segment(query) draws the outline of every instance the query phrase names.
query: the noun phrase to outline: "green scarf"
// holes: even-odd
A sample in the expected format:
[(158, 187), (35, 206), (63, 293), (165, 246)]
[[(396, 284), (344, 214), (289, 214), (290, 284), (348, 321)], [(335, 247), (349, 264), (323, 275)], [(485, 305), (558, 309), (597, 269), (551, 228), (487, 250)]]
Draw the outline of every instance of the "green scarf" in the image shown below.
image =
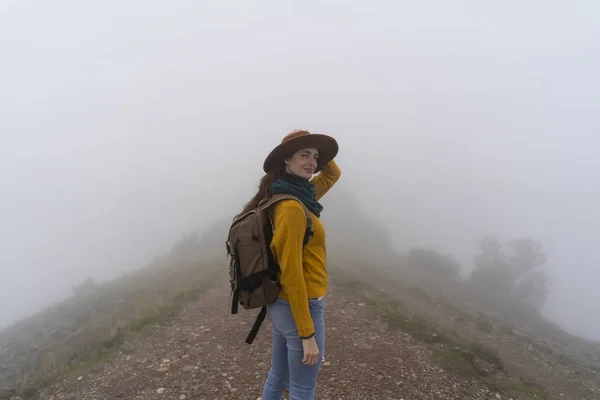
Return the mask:
[(299, 198), (304, 204), (315, 216), (319, 217), (323, 207), (316, 199), (316, 190), (315, 185), (311, 183), (306, 179), (300, 178), (285, 171), (278, 179), (276, 179), (272, 185), (273, 194), (290, 194)]

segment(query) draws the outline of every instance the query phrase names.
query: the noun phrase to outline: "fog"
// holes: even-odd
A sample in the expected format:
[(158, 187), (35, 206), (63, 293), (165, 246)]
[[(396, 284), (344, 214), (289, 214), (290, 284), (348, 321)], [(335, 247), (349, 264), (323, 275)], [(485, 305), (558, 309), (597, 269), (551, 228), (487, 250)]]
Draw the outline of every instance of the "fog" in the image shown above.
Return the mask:
[[(59, 0), (51, 2), (0, 1), (0, 311), (0, 327), (71, 294), (71, 286), (90, 276), (101, 282), (135, 269), (167, 250), (181, 235), (235, 214), (254, 192), (265, 156), (292, 128), (333, 135), (341, 145), (337, 161), (343, 172), (339, 185), (350, 192), (371, 217), (385, 223), (399, 252), (415, 246), (430, 246), (456, 257), (468, 272), (481, 235), (495, 235), (502, 239), (530, 236), (544, 245), (554, 285), (544, 313), (574, 333), (600, 340), (600, 302), (596, 291), (600, 275), (600, 212), (600, 79), (600, 5), (593, 1), (551, 1), (509, 2), (445, 1), (395, 2), (292, 1), (230, 2), (170, 1), (88, 2)], [(336, 205), (323, 199), (325, 210)]]

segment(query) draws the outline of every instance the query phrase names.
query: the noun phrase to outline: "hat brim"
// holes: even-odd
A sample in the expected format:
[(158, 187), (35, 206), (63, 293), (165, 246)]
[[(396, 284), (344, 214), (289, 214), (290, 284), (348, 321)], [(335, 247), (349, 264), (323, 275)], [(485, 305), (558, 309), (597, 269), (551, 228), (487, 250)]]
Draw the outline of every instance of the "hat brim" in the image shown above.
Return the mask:
[(309, 134), (292, 139), (282, 143), (273, 149), (264, 161), (263, 168), (264, 172), (269, 172), (276, 164), (285, 158), (291, 156), (297, 151), (306, 148), (316, 148), (319, 152), (319, 160), (316, 172), (320, 171), (324, 165), (334, 159), (338, 152), (339, 148), (337, 141), (333, 138), (327, 135), (321, 134)]

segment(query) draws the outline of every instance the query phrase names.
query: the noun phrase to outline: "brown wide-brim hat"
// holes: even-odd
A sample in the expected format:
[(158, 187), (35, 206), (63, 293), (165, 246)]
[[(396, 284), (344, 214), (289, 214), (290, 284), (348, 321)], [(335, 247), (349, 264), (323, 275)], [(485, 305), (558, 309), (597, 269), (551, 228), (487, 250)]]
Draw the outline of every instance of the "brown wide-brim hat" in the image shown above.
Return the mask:
[(333, 138), (327, 135), (321, 134), (312, 134), (305, 130), (295, 130), (285, 136), (280, 144), (272, 150), (265, 160), (263, 166), (264, 171), (268, 172), (280, 162), (286, 158), (292, 156), (296, 151), (307, 148), (316, 148), (319, 152), (318, 166), (316, 172), (320, 171), (324, 165), (334, 159), (338, 152), (339, 148), (337, 141)]

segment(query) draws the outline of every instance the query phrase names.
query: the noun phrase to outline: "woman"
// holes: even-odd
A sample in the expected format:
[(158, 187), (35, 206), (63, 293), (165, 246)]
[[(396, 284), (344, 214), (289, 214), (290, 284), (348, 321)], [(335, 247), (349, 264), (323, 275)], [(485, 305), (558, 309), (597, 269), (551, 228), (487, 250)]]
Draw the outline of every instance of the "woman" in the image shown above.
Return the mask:
[(279, 278), (282, 286), (278, 299), (266, 309), (272, 325), (272, 364), (262, 392), (262, 400), (281, 400), (283, 391), (289, 387), (290, 400), (305, 400), (314, 398), (316, 383), (324, 348), (324, 327), (323, 300), (328, 288), (325, 231), (319, 218), (323, 209), (318, 200), (339, 180), (341, 172), (334, 160), (339, 148), (335, 139), (325, 135), (312, 134), (303, 130), (296, 130), (287, 135), (265, 160), (263, 167), (266, 174), (261, 180), (258, 192), (246, 206), (246, 210), (256, 207), (260, 201), (271, 194), (287, 193), (296, 195), (312, 213), (313, 225), (313, 237), (303, 248), (303, 240), (306, 228), (306, 216), (302, 205), (294, 200), (283, 200), (273, 206), (274, 233), (270, 247), (275, 260), (280, 266)]

